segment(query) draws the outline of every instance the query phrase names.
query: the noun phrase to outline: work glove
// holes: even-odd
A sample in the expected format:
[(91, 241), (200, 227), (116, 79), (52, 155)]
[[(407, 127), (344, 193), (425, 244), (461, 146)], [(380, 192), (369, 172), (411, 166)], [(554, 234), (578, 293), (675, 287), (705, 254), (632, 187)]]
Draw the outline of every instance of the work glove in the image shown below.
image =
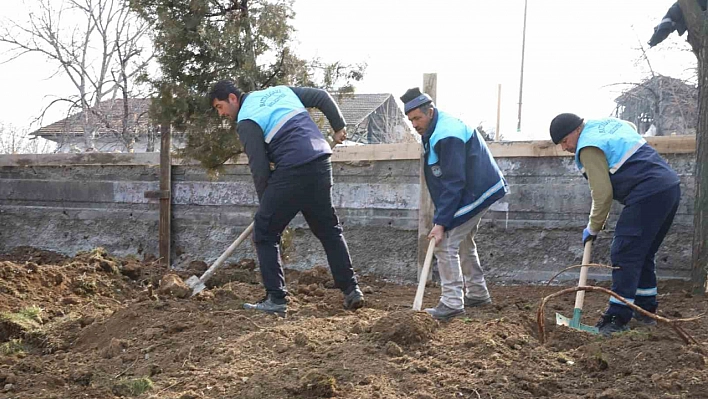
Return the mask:
[(596, 239), (597, 233), (592, 231), (588, 228), (587, 227), (583, 230), (583, 234), (582, 241), (584, 246), (588, 240), (592, 241)]

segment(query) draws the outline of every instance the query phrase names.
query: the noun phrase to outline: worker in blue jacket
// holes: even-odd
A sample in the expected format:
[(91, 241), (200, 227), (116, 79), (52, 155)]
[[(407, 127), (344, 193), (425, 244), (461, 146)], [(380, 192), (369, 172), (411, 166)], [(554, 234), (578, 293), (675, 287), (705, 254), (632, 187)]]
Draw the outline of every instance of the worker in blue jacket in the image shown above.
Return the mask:
[[(678, 208), (680, 197), (680, 181), (678, 175), (667, 163), (628, 122), (613, 118), (586, 120), (572, 113), (563, 113), (555, 117), (550, 123), (550, 134), (554, 144), (560, 144), (563, 150), (575, 154), (575, 164), (589, 183), (592, 201), (588, 225), (583, 231), (582, 240), (583, 245), (589, 240), (593, 240), (604, 226), (610, 210), (613, 199), (624, 205), (617, 222), (611, 247), (611, 263), (618, 268), (612, 271), (612, 290), (628, 301), (648, 312), (655, 314), (658, 306), (655, 255), (671, 225)], [(597, 324), (601, 334), (606, 335), (627, 330), (629, 321), (634, 317), (640, 324), (651, 325), (657, 324), (653, 319), (633, 310), (618, 299), (611, 297), (608, 308)]]
[[(364, 297), (358, 285), (341, 225), (332, 204), (332, 181), (331, 148), (307, 111), (308, 106), (318, 108), (326, 117), (335, 131), (334, 141), (341, 144), (346, 138), (345, 121), (336, 103), (326, 91), (313, 88), (278, 86), (243, 94), (231, 81), (223, 80), (214, 85), (209, 95), (210, 103), (221, 116), (237, 122), (237, 132), (247, 155), (259, 202), (259, 208), (255, 216), (254, 241), (266, 295), (260, 302), (243, 304), (245, 308), (285, 316), (287, 312), (287, 293), (280, 254), (281, 234), (298, 212), (302, 213), (311, 230), (324, 247), (335, 284), (344, 293), (344, 308), (349, 309), (360, 308), (364, 303)], [(271, 170), (271, 162), (276, 167)]]
[(445, 320), (464, 314), (464, 308), (485, 305), (492, 302), (480, 263), (474, 239), (482, 217), (491, 205), (503, 197), (508, 191), (507, 184), (481, 135), (460, 120), (437, 109), (429, 95), (420, 92), (419, 87), (408, 90), (400, 99), (404, 104), (404, 111), (415, 129), (422, 137), (424, 152), (424, 170), (425, 178), (435, 209), (433, 221), (434, 225), (428, 237), (436, 241), (435, 253), (442, 286), (442, 295), (436, 307), (424, 309), (436, 319)]

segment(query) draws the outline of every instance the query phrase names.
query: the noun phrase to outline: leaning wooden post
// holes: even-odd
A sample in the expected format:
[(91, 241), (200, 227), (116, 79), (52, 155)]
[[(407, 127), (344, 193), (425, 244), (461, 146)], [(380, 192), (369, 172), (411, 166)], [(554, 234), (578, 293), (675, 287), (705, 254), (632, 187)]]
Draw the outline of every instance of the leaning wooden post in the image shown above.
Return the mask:
[[(418, 230), (417, 263), (417, 274), (420, 278), (429, 242), (427, 237), (432, 227), (432, 222), (434, 210), (431, 198), (425, 181), (424, 168), (424, 155), (422, 145), (421, 146), (420, 177), (420, 197), (418, 219), (419, 217)], [(436, 104), (437, 73), (427, 73), (423, 75), (423, 92), (431, 96)], [(432, 279), (432, 273), (428, 273), (428, 280)]]
[(163, 123), (160, 128), (161, 136), (160, 163), (160, 206), (159, 229), (159, 251), (161, 264), (169, 268), (171, 265), (170, 257), (171, 251), (171, 128), (169, 123)]

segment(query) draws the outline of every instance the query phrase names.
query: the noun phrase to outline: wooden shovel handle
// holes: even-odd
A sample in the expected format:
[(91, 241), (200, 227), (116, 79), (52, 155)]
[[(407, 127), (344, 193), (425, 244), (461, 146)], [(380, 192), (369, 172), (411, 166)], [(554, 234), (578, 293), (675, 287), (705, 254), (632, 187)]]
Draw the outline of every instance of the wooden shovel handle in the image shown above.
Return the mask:
[(437, 241), (433, 237), (430, 241), (421, 273), (419, 278), (419, 282), (415, 298), (413, 304), (413, 310), (420, 311), (422, 306), (423, 297), (427, 280), (427, 278), (431, 264), (435, 246)]
[(203, 283), (207, 281), (211, 276), (220, 266), (226, 259), (230, 257), (237, 247), (252, 233), (254, 226), (254, 222), (252, 222), (244, 231), (229, 247), (209, 268), (200, 278), (200, 281)]
[[(582, 265), (587, 265), (591, 262), (592, 243), (592, 239), (585, 242)], [(588, 266), (582, 266), (580, 271), (580, 275), (579, 279), (578, 286), (585, 286), (586, 284), (588, 272)], [(577, 291), (576, 295), (575, 308), (578, 309), (582, 309), (584, 301), (585, 291)]]

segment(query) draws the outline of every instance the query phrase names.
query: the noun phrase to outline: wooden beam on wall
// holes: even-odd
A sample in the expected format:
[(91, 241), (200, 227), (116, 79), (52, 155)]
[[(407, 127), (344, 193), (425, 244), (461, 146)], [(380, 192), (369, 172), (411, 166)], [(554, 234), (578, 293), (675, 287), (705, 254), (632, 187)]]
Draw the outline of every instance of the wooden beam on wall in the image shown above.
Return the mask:
[(671, 136), (649, 137), (647, 139), (648, 143), (660, 153), (692, 153), (696, 152), (696, 135), (683, 135), (681, 136)]
[(95, 153), (69, 153), (47, 154), (22, 154), (0, 155), (0, 166), (68, 166), (91, 165), (108, 165), (112, 166), (127, 165), (159, 165), (159, 155), (155, 153)]
[(421, 144), (416, 142), (414, 143), (405, 143), (385, 144), (367, 145), (344, 147), (335, 147), (333, 151), (332, 160), (334, 162), (368, 161), (403, 160), (418, 159), (421, 155)]
[[(561, 150), (560, 146), (554, 145), (552, 141), (549, 140), (545, 141), (523, 141), (493, 142), (487, 143), (490, 150), (495, 158), (514, 157), (545, 157), (572, 156), (574, 155)], [(691, 153), (695, 152), (695, 135), (688, 135), (684, 136), (672, 136), (646, 137), (647, 142), (660, 153), (664, 154)]]
[[(27, 166), (126, 165), (160, 165), (160, 155), (156, 153), (83, 153), (79, 154), (22, 154), (0, 155), (0, 166), (20, 167)], [(332, 162), (404, 160), (420, 159), (421, 147), (420, 143), (395, 143), (342, 147), (336, 147), (332, 156)], [(555, 146), (549, 139), (540, 141), (529, 141), (487, 142), (488, 146), (495, 158), (512, 157), (542, 157), (573, 156), (562, 151), (559, 146)], [(648, 137), (646, 141), (662, 154), (694, 153), (696, 149), (696, 135), (691, 135), (673, 136)], [(178, 158), (171, 157), (172, 165), (200, 165), (195, 161), (184, 161)], [(247, 164), (247, 157), (242, 154), (235, 160), (226, 164)]]

